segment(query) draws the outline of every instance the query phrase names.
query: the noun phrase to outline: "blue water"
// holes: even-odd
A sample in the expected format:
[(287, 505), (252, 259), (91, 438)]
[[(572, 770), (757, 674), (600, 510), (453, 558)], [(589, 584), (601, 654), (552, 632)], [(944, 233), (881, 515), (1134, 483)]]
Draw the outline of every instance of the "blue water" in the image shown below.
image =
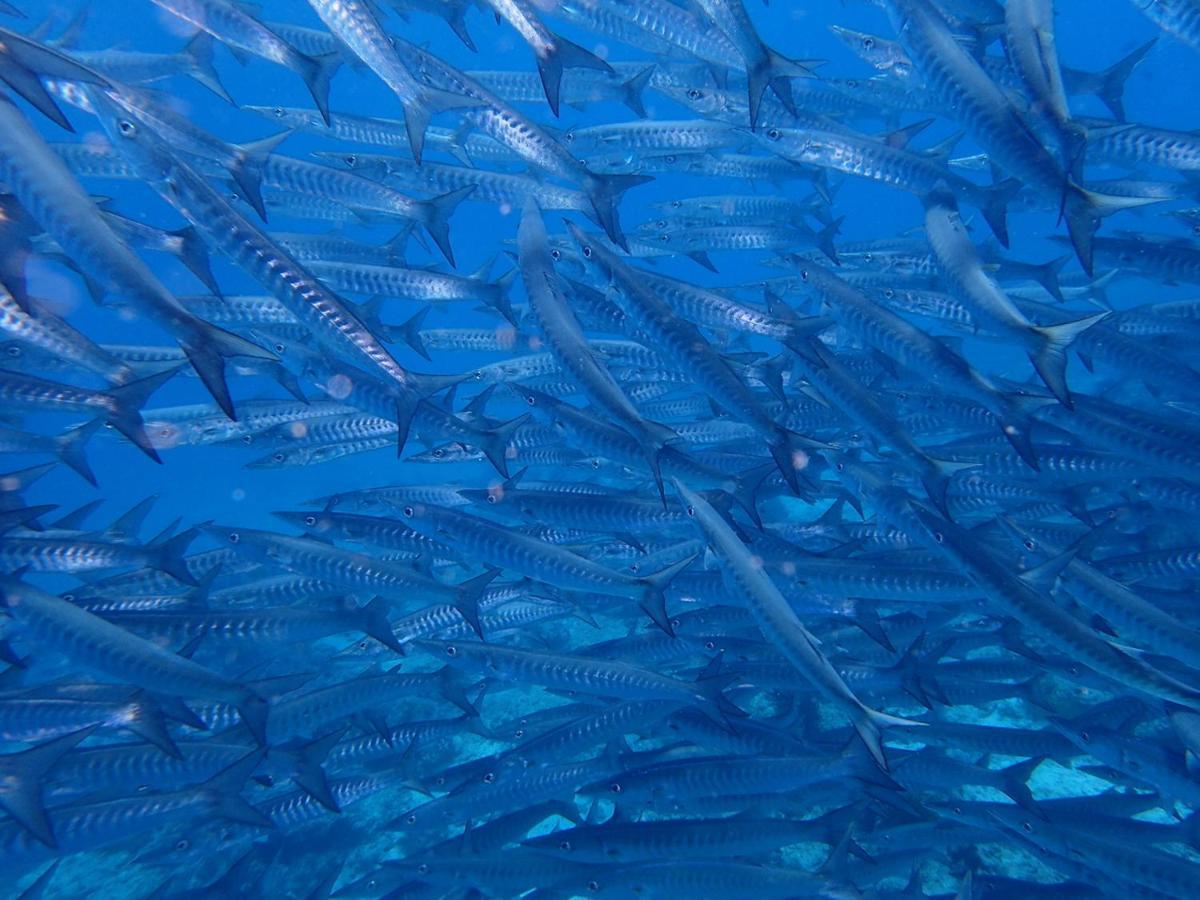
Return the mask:
[[(907, 548), (869, 546), (847, 530), (789, 560), (771, 558), (769, 568), (779, 584), (777, 562), (800, 574), (785, 593), (842, 674), (866, 665), (885, 673), (902, 666), (909, 642), (928, 677), (940, 666), (1001, 659), (1010, 666), (972, 679), (961, 696), (931, 699), (927, 707), (904, 690), (862, 697), (890, 713), (924, 720), (1043, 730), (1103, 708), (1099, 729), (1132, 750), (1161, 752), (1162, 769), (1137, 774), (1137, 758), (1122, 769), (1073, 745), (1039, 757), (950, 745), (949, 758), (991, 772), (1033, 758), (1036, 764), (1022, 780), (1032, 796), (1026, 832), (966, 824), (953, 811), (954, 802), (1013, 803), (996, 787), (910, 773), (927, 760), (936, 772), (940, 755), (918, 730), (885, 733), (897, 783), (878, 773), (829, 700), (817, 697), (797, 672), (794, 686), (753, 684), (765, 661), (786, 669), (785, 658), (744, 618), (695, 652), (665, 661), (643, 652), (636, 639), (657, 633), (634, 601), (595, 593), (573, 595), (596, 625), (565, 615), (487, 636), (499, 646), (575, 656), (605, 640), (629, 640), (622, 661), (689, 682), (722, 649), (730, 696), (752, 725), (724, 720), (710, 742), (679, 735), (664, 717), (559, 758), (532, 758), (524, 770), (594, 760), (588, 772), (546, 797), (559, 802), (496, 848), (464, 839), (458, 857), (419, 871), (424, 849), (492, 819), (486, 803), (442, 828), (410, 829), (399, 816), (457, 786), (453, 766), (513, 749), (526, 735), (449, 728), (449, 736), (392, 749), (373, 764), (326, 768), (329, 779), (377, 778), (365, 797), (346, 803), (340, 815), (317, 810), (309, 821), (269, 829), (223, 820), (217, 809), (197, 801), (195, 813), (108, 836), (96, 826), (78, 847), (60, 835), (62, 853), (31, 840), (14, 821), (0, 821), (0, 895), (20, 897), (57, 855), (44, 897), (176, 897), (178, 891), (203, 888), (250, 850), (247, 865), (214, 892), (189, 896), (326, 896), (394, 859), (391, 881), (358, 886), (354, 896), (1033, 896), (1055, 884), (1064, 896), (1195, 896), (1200, 893), (1196, 831), (1180, 824), (1170, 835), (1142, 836), (1092, 818), (1105, 814), (1129, 823), (1187, 824), (1200, 797), (1200, 781), (1184, 765), (1186, 747), (1197, 750), (1194, 717), (1189, 735), (1164, 712), (1163, 698), (1039, 655), (1045, 637), (1021, 629), (983, 585), (972, 601), (928, 596), (876, 601), (850, 592), (821, 593), (821, 601), (850, 611), (845, 616), (815, 615), (798, 598), (808, 552), (866, 568), (882, 560), (961, 577), (964, 574), (915, 537)], [(162, 445), (160, 466), (107, 429), (86, 446), (98, 489), (62, 465), (19, 492), (11, 506), (55, 505), (38, 519), (46, 528), (65, 513), (100, 500), (81, 527), (90, 539), (141, 499), (156, 499), (132, 540), (208, 523), (300, 535), (273, 512), (319, 508), (315, 500), (391, 484), (494, 488), (504, 480), (487, 461), (420, 465), (404, 458), (450, 440), (415, 431), (399, 459), (394, 443), (319, 465), (260, 470), (245, 465), (289, 444), (267, 433), (223, 443)], [(853, 825), (746, 851), (698, 850), (644, 858), (685, 870), (727, 859), (721, 879), (629, 876), (630, 861), (611, 858), (582, 873), (568, 853), (532, 856), (528, 873), (516, 872), (519, 841), (571, 825), (563, 811), (594, 826), (613, 812), (611, 797), (590, 803), (579, 789), (638, 765), (729, 754), (728, 739), (764, 724), (796, 746), (796, 767), (838, 759), (841, 752), (857, 766), (836, 777), (717, 803), (707, 788), (697, 797), (669, 793), (614, 804), (625, 821), (704, 818), (742, 814), (726, 824), (731, 836), (755, 819), (805, 820), (851, 808)], [(1195, 490), (1187, 462), (1195, 456), (1184, 437), (1183, 462), (1169, 472), (1131, 452), (1098, 445), (1070, 428), (1046, 439), (1071, 451), (1106, 450), (1134, 465), (1087, 479), (1021, 472), (1006, 481), (1032, 492), (984, 502), (954, 513), (964, 528), (994, 524), (1002, 515), (1056, 529), (1074, 539), (1088, 536), (1098, 519), (1084, 523), (1070, 509), (1116, 510), (1093, 559), (1174, 548), (1195, 554), (1200, 508), (1158, 506), (1144, 499), (1133, 479), (1167, 479)], [(172, 639), (162, 643), (239, 682), (303, 673), (291, 696), (375, 675), (399, 662), (401, 672), (432, 672), (439, 664), (425, 649), (400, 658), (356, 632), (334, 629), (298, 644), (227, 641), (212, 634), (195, 645)], [(876, 74), (828, 30), (830, 25), (893, 36), (887, 16), (873, 5), (744, 0), (759, 35), (787, 58), (822, 59), (819, 75), (865, 79)], [(1058, 58), (1071, 69), (1100, 70), (1160, 33), (1126, 0), (1061, 0), (1054, 7)], [(175, 346), (169, 335), (138, 316), (121, 314), (110, 297), (96, 304), (77, 272), (36, 253), (28, 262), (29, 292), (97, 344)], [(1127, 121), (1184, 132), (1197, 128), (1194, 89), (1200, 85), (1200, 55), (1169, 34), (1133, 72), (1123, 92)], [(489, 8), (466, 14), (477, 52), (467, 49), (440, 20), (418, 11), (383, 17), (388, 28), (462, 70), (534, 70), (532, 53), (509, 24), (497, 24)], [(192, 27), (147, 0), (88, 4), (81, 29), (63, 52), (109, 48), (171, 53), (193, 35)], [(844, 217), (834, 245), (908, 236), (921, 240), (920, 198), (832, 171), (832, 216)], [(491, 262), (488, 277), (497, 278), (514, 266), (520, 208), (466, 200), (451, 217), (450, 233), (460, 275)], [(630, 190), (619, 204), (626, 235), (661, 215), (654, 205), (709, 193), (804, 198), (812, 192), (806, 180), (781, 185), (656, 171), (653, 182)], [(728, 291), (747, 304), (760, 304), (762, 282), (797, 270), (765, 265), (778, 252), (714, 250), (712, 273), (681, 257), (627, 262), (695, 284)], [(1091, 372), (1073, 355), (1068, 370), (1070, 389), (1169, 418), (1184, 435), (1198, 434), (1196, 397), (1137, 388), (1137, 373), (1104, 368)], [(482, 671), (463, 677), (486, 730), (555, 704), (612, 702)], [(4, 673), (2, 698), (27, 697), (48, 685), (120, 681), (62, 648), (24, 641), (16, 621), (11, 642), (23, 662)], [(1088, 177), (1130, 176), (1187, 185), (1182, 197), (1120, 214), (1101, 223), (1101, 236), (1162, 235), (1196, 251), (1191, 230), (1170, 212), (1194, 205), (1194, 172), (1096, 167)], [(151, 85), (163, 101), (230, 145), (272, 134), (271, 123), (220, 101), (211, 91), (181, 74)], [(239, 63), (225, 47), (215, 47), (215, 69), (238, 104), (312, 107), (301, 79), (281, 66), (255, 58)], [(310, 737), (340, 733), (342, 743), (415, 720), (450, 719), (461, 711), (425, 686)], [(911, 317), (952, 343), (980, 371), (1041, 392), (1021, 350), (984, 334)], [(1040, 264), (1070, 252), (1051, 202), (1010, 212), (1008, 259)], [(1192, 632), (1197, 627), (1195, 559), (1167, 573), (1113, 574)], [(85, 189), (121, 215), (162, 228), (186, 223), (153, 187), (138, 180), (81, 178)], [(639, 530), (620, 558), (610, 546), (630, 536), (602, 527), (562, 539), (580, 554), (598, 556), (604, 539), (608, 566), (633, 566), (640, 552), (662, 551), (649, 568), (678, 558), (666, 551), (697, 535), (664, 528)], [(344, 66), (334, 77), (329, 106), (335, 113), (400, 118), (400, 103), (365, 67)], [(590, 482), (612, 492), (657, 501), (645, 468), (605, 464), (599, 475), (588, 466), (533, 466), (525, 480), (560, 484)], [(759, 509), (771, 529), (816, 521), (837, 497), (839, 481), (830, 468), (806, 502), (791, 495), (778, 477), (760, 499)], [(1194, 288), (1130, 264), (1106, 291), (1116, 311), (1194, 297)], [(575, 127), (632, 121), (629, 109), (611, 102), (564, 106), (557, 120), (544, 102), (513, 104), (533, 121), (559, 135)], [(141, 790), (76, 784), (69, 793), (51, 771), (44, 778), (44, 804), (58, 825), (82, 805), (147, 796), (166, 787)], [(415, 372), (461, 376), (518, 354), (436, 350), (425, 360), (403, 343), (388, 344), (396, 360)], [(265, 229), (320, 234), (333, 230), (366, 244), (384, 244), (402, 222), (352, 219), (341, 225), (273, 213)], [(1036, 591), (1186, 684), (1200, 674), (1137, 634), (1109, 633), (1061, 592)], [(937, 379), (897, 376), (844, 335), (828, 343), (844, 358), (863, 361), (864, 387), (945, 394)], [(95, 583), (133, 569), (21, 572), (30, 583), (74, 599), (111, 589)], [(648, 54), (544, 11), (556, 31), (611, 62), (653, 61)], [(19, 0), (27, 18), (0, 24), (52, 40), (81, 9), (77, 5)], [(511, 328), (492, 311), (470, 302), (434, 304), (423, 329)], [(93, 117), (62, 103), (76, 129), (71, 136), (18, 100), (27, 118), (50, 143), (106, 141)], [(186, 371), (152, 395), (142, 416), (187, 404), (211, 404), (202, 385)], [(294, 132), (276, 152), (303, 160), (318, 151), (409, 152)], [(5, 427), (52, 436), (88, 418), (79, 415), (4, 409)], [(777, 355), (780, 343), (706, 328), (705, 333), (734, 362)], [(181, 297), (205, 292), (180, 261), (160, 253), (139, 252), (164, 285)], [(258, 808), (294, 793), (312, 806), (287, 778), (266, 776), (267, 764), (236, 794)], [(1158, 793), (1141, 810), (1083, 801), (1049, 828), (1044, 800)], [(414, 560), (454, 585), (485, 570), (486, 554)], [(223, 570), (214, 586), (236, 602), (236, 589), (291, 570), (287, 562)], [(735, 887), (737, 865), (812, 875), (804, 887)], [(267, 294), (259, 284), (214, 248), (211, 267), (225, 295)], [(670, 615), (740, 603), (736, 589), (713, 589), (713, 596), (669, 589)], [(260, 20), (322, 27), (307, 3), (266, 0), (253, 8)], [(229, 374), (233, 400), (287, 399), (287, 393), (267, 376)], [(215, 739), (254, 744), (231, 716), (213, 725), (215, 735), (171, 723), (179, 744)], [(847, 118), (841, 123), (871, 136), (925, 119), (926, 113)], [(866, 458), (896, 469), (895, 454), (873, 451), (851, 424), (842, 424), (818, 437), (834, 444), (863, 443)], [(1143, 880), (1125, 863), (1102, 865), (1105, 839), (1122, 853), (1154, 844), (1145, 862), (1153, 872)], [(648, 119), (693, 119), (696, 114), (651, 88), (644, 94)], [(723, 447), (757, 465), (772, 463), (761, 436), (742, 437)], [(450, 271), (437, 250), (406, 242), (405, 265)], [(500, 422), (522, 414), (523, 408), (502, 384), (486, 408)], [(914, 142), (930, 148), (960, 129), (953, 116), (938, 117)], [(1001, 566), (1012, 574), (1031, 563), (1011, 543), (990, 544)], [(391, 325), (415, 314), (420, 301), (384, 298), (383, 320)], [(896, 645), (883, 648), (849, 626), (885, 620)], [(84, 371), (22, 370), (68, 384), (104, 387)], [(581, 213), (546, 212), (551, 237), (568, 238), (562, 218), (597, 231)], [(1196, 348), (1175, 334), (1162, 351), (1186, 366), (1197, 366)], [(389, 600), (392, 621), (430, 605), (421, 594)], [(523, 333), (536, 335), (518, 277), (511, 298)], [(984, 220), (964, 203), (962, 213), (976, 245), (992, 241)], [(1071, 96), (1075, 117), (1108, 117), (1095, 96)], [(137, 740), (115, 727), (100, 727), (82, 747)], [(455, 391), (449, 408), (460, 413), (483, 386), (470, 378)], [(5, 453), (0, 467), (6, 473), (44, 462), (48, 457)], [(962, 426), (991, 450), (1018, 459), (989, 429)], [(904, 826), (941, 820), (937, 833), (910, 845)], [(860, 498), (867, 522), (884, 522), (883, 505), (868, 491)], [(820, 313), (819, 303), (797, 292), (784, 297), (798, 314)], [(340, 603), (364, 606), (379, 591), (338, 589)], [(754, 525), (740, 508), (730, 515), (755, 554)], [(704, 394), (685, 378), (662, 394), (661, 400)], [(388, 551), (368, 543), (335, 540), (336, 545), (380, 558)], [(701, 551), (690, 572), (716, 571), (719, 554)], [(1074, 296), (1064, 319), (1097, 312), (1097, 306)], [(744, 143), (714, 153), (764, 153), (747, 131)], [(967, 136), (954, 145), (953, 157), (987, 150)], [(1062, 282), (1088, 283), (1073, 259), (1066, 260)], [(200, 534), (189, 554), (223, 547), (214, 536)], [(397, 519), (400, 507), (338, 509)], [(969, 690), (1019, 685), (976, 703)], [(485, 765), (467, 770), (468, 788), (493, 775)], [(333, 608), (330, 598), (298, 600), (295, 609)], [(501, 566), (498, 583), (518, 582), (525, 572)], [(806, 402), (797, 381), (788, 382), (788, 403)], [(6, 750), (15, 753), (38, 741), (13, 737)], [(578, 392), (565, 399), (605, 417)], [(933, 446), (951, 438), (916, 434), (917, 444)], [(312, 379), (300, 376), (313, 401), (324, 398)], [(529, 584), (533, 596), (556, 595), (553, 586)], [(495, 520), (510, 528), (556, 521)], [(438, 116), (434, 125), (454, 127), (456, 112)], [(263, 343), (263, 330), (229, 327)], [(845, 835), (868, 860), (846, 855)], [(203, 778), (170, 785), (184, 794)], [(456, 163), (427, 146), (427, 159)], [(753, 388), (764, 403), (771, 398), (757, 380)], [(921, 499), (920, 481), (903, 483)]]

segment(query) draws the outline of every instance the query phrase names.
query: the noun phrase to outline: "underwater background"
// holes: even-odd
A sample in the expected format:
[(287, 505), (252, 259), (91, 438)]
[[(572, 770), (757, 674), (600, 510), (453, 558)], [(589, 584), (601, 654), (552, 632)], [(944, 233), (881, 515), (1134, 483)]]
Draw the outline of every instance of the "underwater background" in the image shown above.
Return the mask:
[(1200, 367), (1199, 121), (1200, 7), (1195, 1), (461, 0), (140, 0), (57, 3), (13, 0), (0, 19), (0, 286), (0, 588), (4, 601), (0, 689), (0, 895), (7, 897), (579, 897), (1196, 896), (1200, 891), (1200, 611)]

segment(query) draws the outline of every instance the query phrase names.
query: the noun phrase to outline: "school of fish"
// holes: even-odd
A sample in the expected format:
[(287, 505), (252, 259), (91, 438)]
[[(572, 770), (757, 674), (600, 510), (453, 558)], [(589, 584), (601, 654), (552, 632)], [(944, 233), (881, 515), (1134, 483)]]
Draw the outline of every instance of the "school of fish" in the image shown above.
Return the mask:
[[(1163, 58), (1200, 63), (1200, 0), (1136, 0), (1143, 34), (1060, 61), (1054, 0), (774, 0), (346, 0), (82, 0), (48, 8), (0, 1), (0, 897), (513, 898), (1200, 897), (1200, 299), (1200, 135), (1143, 118), (1125, 83), (1150, 71), (1184, 94), (1200, 86)], [(188, 485), (196, 504), (161, 510), (143, 486), (163, 473)], [(216, 498), (227, 476), (287, 487)], [(817, 59), (813, 28), (845, 52)]]

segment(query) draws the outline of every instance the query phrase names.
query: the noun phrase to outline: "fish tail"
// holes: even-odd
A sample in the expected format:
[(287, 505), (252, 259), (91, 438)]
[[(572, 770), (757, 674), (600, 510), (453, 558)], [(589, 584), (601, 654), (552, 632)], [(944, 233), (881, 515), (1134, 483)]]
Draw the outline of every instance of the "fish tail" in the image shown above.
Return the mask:
[(234, 157), (228, 168), (229, 174), (240, 190), (243, 198), (255, 211), (262, 221), (268, 221), (262, 194), (263, 169), (272, 152), (292, 133), (288, 130), (257, 140), (240, 144), (232, 148)]
[(236, 707), (243, 722), (251, 733), (259, 747), (267, 747), (267, 723), (269, 708), (268, 701), (253, 691), (247, 690), (242, 699), (237, 703)]
[(791, 490), (798, 496), (803, 493), (799, 473), (807, 469), (812, 459), (811, 449), (828, 449), (828, 445), (810, 439), (802, 435), (781, 428), (769, 448), (777, 467)]
[(294, 397), (301, 402), (307, 404), (309, 400), (296, 376), (278, 361), (264, 362), (261, 366), (261, 372), (269, 376)]
[(1063, 210), (1072, 244), (1082, 267), (1089, 276), (1093, 275), (1093, 241), (1100, 219), (1122, 210), (1159, 202), (1157, 198), (1141, 197), (1121, 197), (1093, 192), (1068, 181), (1063, 201)]
[(1098, 84), (1094, 93), (1109, 110), (1118, 121), (1125, 122), (1125, 113), (1123, 103), (1123, 94), (1128, 78), (1157, 42), (1157, 37), (1139, 47), (1112, 65), (1097, 74)]
[(1029, 274), (1036, 281), (1058, 302), (1065, 302), (1058, 276), (1064, 265), (1071, 257), (1067, 254), (1045, 263), (1039, 264), (1031, 267)]
[(473, 52), (477, 52), (477, 47), (467, 28), (466, 19), (466, 12), (467, 6), (463, 4), (451, 4), (439, 3), (437, 7), (437, 13), (441, 15), (449, 27), (465, 46)]
[(451, 266), (456, 265), (449, 237), (449, 219), (458, 205), (476, 189), (474, 184), (456, 190), (433, 198), (424, 202), (423, 209), (422, 224)]
[(151, 395), (177, 373), (183, 367), (179, 366), (132, 382), (109, 389), (108, 394), (114, 404), (107, 417), (107, 422), (128, 438), (153, 460), (161, 464), (161, 459), (145, 431), (140, 410)]
[(163, 713), (157, 706), (144, 701), (139, 701), (134, 704), (131, 714), (122, 720), (121, 727), (156, 747), (172, 758), (177, 759), (183, 758), (166, 725)]
[(655, 624), (669, 635), (674, 636), (674, 630), (666, 612), (666, 604), (665, 589), (675, 577), (689, 566), (697, 558), (694, 554), (665, 567), (654, 574), (641, 579), (643, 592), (639, 605)]
[(207, 390), (229, 418), (236, 422), (236, 414), (225, 376), (225, 361), (230, 358), (243, 357), (275, 362), (276, 357), (254, 343), (223, 329), (200, 320), (194, 320), (190, 337), (179, 342), (186, 356)]
[(865, 745), (876, 765), (886, 774), (889, 770), (882, 742), (882, 730), (892, 727), (924, 727), (927, 723), (886, 714), (865, 706), (862, 706), (852, 722), (854, 729)]
[(948, 491), (953, 475), (960, 470), (974, 467), (976, 463), (960, 463), (927, 457), (921, 479), (923, 485), (930, 500), (944, 517), (950, 518), (948, 511)]
[(2, 806), (17, 822), (48, 847), (58, 848), (51, 823), (41, 799), (44, 776), (63, 756), (93, 732), (98, 727), (94, 725), (50, 740), (23, 751), (5, 756), (5, 787)]
[(842, 216), (837, 218), (823, 227), (816, 233), (815, 240), (817, 248), (836, 265), (841, 265), (833, 239), (840, 232), (840, 227), (846, 218)]
[(519, 320), (511, 305), (509, 294), (519, 270), (514, 266), (496, 279), (488, 293), (488, 304), (498, 312), (515, 328), (520, 328)]
[(168, 574), (180, 582), (193, 586), (198, 586), (198, 582), (190, 570), (184, 557), (184, 553), (198, 534), (195, 528), (184, 531), (173, 537), (167, 537), (148, 547), (149, 561), (152, 567)]
[(552, 44), (544, 53), (539, 55), (537, 64), (545, 95), (554, 117), (559, 116), (561, 85), (564, 68), (588, 68), (613, 73), (609, 64), (581, 46), (554, 34)]
[(405, 651), (402, 645), (398, 642), (387, 615), (389, 607), (386, 601), (380, 597), (376, 597), (358, 611), (361, 618), (360, 626), (363, 632), (399, 655), (405, 655)]
[(326, 126), (330, 125), (329, 98), (330, 83), (333, 75), (343, 62), (343, 57), (338, 51), (316, 57), (302, 56), (299, 69), (299, 73), (305, 82)]
[(653, 178), (648, 176), (625, 174), (603, 175), (593, 174), (584, 188), (596, 220), (612, 242), (628, 253), (628, 245), (620, 227), (617, 206), (622, 195), (629, 189), (650, 182)]
[(262, 750), (257, 750), (249, 754), (218, 773), (203, 784), (200, 789), (211, 799), (214, 813), (222, 819), (258, 827), (275, 828), (273, 821), (239, 795), (246, 781), (258, 767), (263, 757)]
[(455, 607), (463, 618), (481, 640), (485, 639), (480, 618), (479, 609), (482, 596), (487, 587), (500, 573), (499, 569), (492, 568), (480, 575), (472, 578), (458, 585)]
[(998, 774), (1001, 780), (1000, 788), (1014, 803), (1027, 811), (1045, 819), (1046, 815), (1039, 807), (1030, 790), (1027, 783), (1037, 768), (1045, 761), (1045, 757), (1038, 756), (1011, 765), (999, 770)]
[(200, 30), (181, 51), (191, 59), (189, 77), (210, 90), (223, 100), (233, 106), (237, 105), (225, 88), (218, 75), (213, 62), (213, 51), (214, 39), (209, 33)]
[(990, 187), (981, 189), (978, 205), (982, 215), (998, 241), (1007, 249), (1010, 240), (1007, 225), (1007, 214), (1008, 204), (1015, 198), (1021, 187), (1021, 183), (1015, 179), (1005, 179)]
[(634, 75), (621, 84), (621, 102), (636, 115), (640, 118), (647, 118), (647, 113), (644, 101), (644, 92), (650, 82), (655, 70), (655, 65), (651, 64)]
[(402, 454), (410, 433), (411, 427), (419, 406), (423, 401), (415, 391), (405, 391), (396, 397), (397, 449), (397, 457)]
[(668, 509), (668, 505), (665, 493), (665, 488), (662, 475), (660, 453), (661, 445), (646, 447), (646, 454), (647, 464), (651, 472), (664, 510)]
[(814, 77), (811, 66), (820, 62), (813, 60), (792, 60), (769, 48), (764, 47), (765, 55), (759, 64), (748, 67), (747, 71), (750, 118), (751, 130), (756, 128), (763, 96), (768, 86), (772, 88), (780, 101), (791, 115), (796, 116), (797, 112), (789, 79), (799, 77)]
[(1037, 348), (1029, 352), (1029, 357), (1042, 381), (1063, 405), (1071, 408), (1072, 404), (1066, 380), (1067, 349), (1079, 335), (1110, 314), (1101, 313), (1081, 319), (1053, 326), (1033, 327), (1039, 339)]
[(92, 485), (98, 487), (98, 482), (85, 454), (85, 445), (103, 424), (103, 419), (98, 419), (71, 429), (56, 439), (56, 451), (60, 460)]
[(411, 152), (417, 165), (422, 163), (425, 134), (430, 122), (434, 116), (444, 111), (480, 105), (478, 99), (432, 88), (426, 88), (416, 99), (404, 105), (404, 119)]
[(308, 742), (288, 756), (294, 767), (292, 778), (297, 785), (317, 802), (336, 815), (342, 811), (333, 794), (323, 764), (333, 748), (345, 735), (347, 728), (343, 728)]
[(509, 475), (508, 468), (508, 450), (516, 431), (530, 420), (532, 414), (526, 413), (518, 417), (481, 432), (479, 448), (501, 475), (507, 479)]
[(1037, 472), (1040, 468), (1032, 440), (1033, 421), (1031, 415), (1031, 409), (1023, 408), (1020, 403), (1006, 400), (998, 417), (1002, 433), (1024, 462)]
[(678, 432), (671, 426), (643, 418), (642, 423), (646, 436), (657, 445), (662, 445), (679, 438)]
[(177, 257), (204, 285), (210, 293), (219, 298), (223, 296), (220, 287), (211, 270), (207, 243), (193, 226), (189, 225), (168, 233), (178, 242)]
[(432, 306), (426, 305), (398, 327), (398, 334), (406, 344), (423, 358), (427, 360), (431, 359), (420, 330)]

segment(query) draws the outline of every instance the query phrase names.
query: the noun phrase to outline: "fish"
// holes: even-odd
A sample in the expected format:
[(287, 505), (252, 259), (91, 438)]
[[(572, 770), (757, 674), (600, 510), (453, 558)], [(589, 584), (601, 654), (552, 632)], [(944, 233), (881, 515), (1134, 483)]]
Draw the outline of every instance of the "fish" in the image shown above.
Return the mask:
[(0, 2), (0, 678), (0, 860), (14, 898), (102, 891), (189, 897), (938, 896), (1190, 897), (1200, 879), (1200, 630), (1194, 600), (1200, 573), (1200, 324), (1196, 138), (1184, 112), (1197, 65), (1188, 2), (1123, 11), (1120, 0), (875, 0), (863, 14), (832, 5), (660, 0), (318, 0), (259, 9), (231, 0), (155, 0), (135, 8), (48, 10)]

